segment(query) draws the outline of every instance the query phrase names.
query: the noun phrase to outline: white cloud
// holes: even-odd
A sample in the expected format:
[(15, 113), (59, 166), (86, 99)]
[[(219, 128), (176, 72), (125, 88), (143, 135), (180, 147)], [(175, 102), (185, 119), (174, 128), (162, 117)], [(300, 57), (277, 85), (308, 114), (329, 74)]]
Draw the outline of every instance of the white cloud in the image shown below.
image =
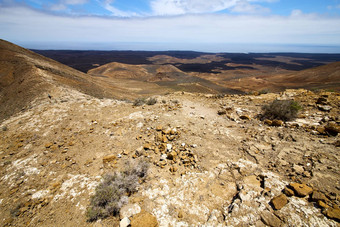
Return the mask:
[(268, 3), (279, 1), (277, 0), (152, 0), (150, 4), (154, 14), (157, 15), (175, 15), (203, 13), (209, 13), (216, 12), (228, 9), (232, 9), (233, 12), (260, 13), (267, 13), (270, 9), (251, 3), (262, 2), (270, 2)]
[(243, 13), (260, 14), (266, 13), (270, 13), (271, 10), (260, 5), (255, 4), (251, 4), (247, 1), (239, 1), (231, 10), (232, 12)]
[(28, 42), (60, 42), (93, 43), (134, 42), (163, 43), (204, 43), (208, 45), (212, 43), (236, 43), (273, 44), (277, 43), (288, 44), (307, 44), (340, 45), (340, 18), (330, 18), (304, 14), (297, 11), (288, 17), (278, 16), (257, 16), (253, 15), (243, 16), (220, 14), (188, 15), (168, 17), (130, 18), (76, 17), (66, 17), (48, 14), (22, 7), (11, 8), (1, 7), (0, 12), (0, 24), (1, 38), (17, 43)]
[(67, 10), (69, 5), (81, 5), (85, 4), (90, 0), (59, 0), (57, 3), (49, 5), (49, 7), (48, 8), (53, 11), (62, 11)]
[(139, 15), (133, 12), (128, 12), (120, 10), (117, 8), (113, 6), (114, 0), (104, 0), (100, 2), (105, 9), (112, 13), (113, 16), (122, 17), (126, 17), (139, 16)]
[(154, 0), (150, 3), (154, 14), (159, 15), (176, 15), (190, 13), (207, 13), (220, 11), (231, 7), (236, 5), (239, 0), (208, 0), (210, 1), (204, 0)]

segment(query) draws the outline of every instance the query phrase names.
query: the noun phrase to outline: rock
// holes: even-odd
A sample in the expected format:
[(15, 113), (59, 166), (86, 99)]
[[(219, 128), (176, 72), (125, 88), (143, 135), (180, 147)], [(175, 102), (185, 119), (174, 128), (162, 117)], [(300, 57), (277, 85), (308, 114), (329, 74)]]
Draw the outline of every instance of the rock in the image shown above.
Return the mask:
[(218, 110), (217, 114), (220, 115), (225, 115), (226, 114), (226, 110)]
[(177, 172), (177, 167), (173, 166), (171, 167), (169, 168), (171, 169), (169, 169), (171, 173), (173, 173)]
[(294, 196), (294, 191), (291, 189), (287, 187), (286, 187), (283, 189), (283, 193), (286, 195), (290, 197), (290, 196)]
[(271, 126), (277, 126), (275, 127), (283, 126), (284, 122), (281, 120), (273, 120)]
[(166, 135), (170, 134), (171, 130), (172, 129), (168, 127), (168, 128), (162, 130), (163, 134), (167, 134)]
[(281, 225), (281, 220), (273, 214), (270, 212), (265, 210), (265, 211), (262, 212), (260, 216), (263, 223), (269, 226), (273, 227), (277, 227)]
[(138, 204), (134, 203), (136, 204), (128, 204), (124, 206), (120, 209), (120, 218), (122, 219), (126, 218), (130, 218), (132, 216), (141, 212), (141, 208)]
[(111, 162), (117, 159), (117, 156), (115, 155), (110, 155), (103, 157), (103, 163), (106, 163)]
[(132, 217), (131, 220), (131, 227), (158, 227), (159, 225), (157, 219), (151, 214), (145, 211), (143, 211), (138, 214)]
[(271, 201), (272, 204), (275, 209), (278, 210), (280, 209), (288, 203), (288, 201), (286, 195), (282, 194), (278, 196), (273, 198)]
[(242, 115), (241, 114), (240, 119), (245, 120), (251, 120), (251, 118), (247, 115)]
[(167, 151), (171, 151), (172, 149), (172, 145), (171, 144), (167, 144), (166, 147)]
[(167, 154), (167, 158), (170, 160), (175, 160), (177, 156), (177, 153), (175, 151), (171, 151), (171, 152)]
[(319, 200), (318, 202), (317, 200), (317, 205), (322, 208), (329, 208), (329, 206), (325, 203), (323, 201)]
[(52, 144), (54, 143), (49, 142), (51, 143), (46, 143), (45, 146), (45, 148), (49, 148), (54, 145)]
[(170, 134), (172, 135), (176, 135), (177, 134), (177, 130), (178, 129), (175, 128), (171, 129)]
[(270, 126), (272, 125), (272, 121), (268, 119), (265, 119), (264, 122), (264, 124), (266, 124)]
[(304, 171), (304, 168), (302, 166), (294, 164), (293, 167), (294, 172), (301, 175)]
[(292, 188), (297, 196), (302, 197), (306, 196), (312, 193), (313, 191), (314, 190), (310, 187), (309, 187), (305, 184), (294, 183), (290, 183), (289, 185), (291, 189)]
[(151, 149), (152, 145), (149, 143), (147, 143), (143, 145), (143, 147), (146, 151), (147, 150)]
[(322, 193), (317, 191), (313, 191), (313, 193), (312, 193), (310, 198), (312, 199), (310, 200), (317, 202), (317, 201), (321, 201), (325, 202), (328, 201), (327, 197)]
[(317, 127), (316, 130), (319, 134), (323, 134), (322, 135), (326, 133), (326, 131), (324, 127)]
[(162, 137), (161, 142), (166, 143), (168, 142), (168, 140), (166, 136), (167, 135), (162, 135)]
[(317, 105), (318, 109), (322, 111), (328, 112), (333, 108), (331, 106), (327, 105)]
[(340, 134), (340, 126), (335, 123), (330, 123), (325, 126), (325, 131), (328, 133), (333, 136), (337, 136), (338, 134), (339, 132)]
[(316, 104), (322, 105), (326, 105), (327, 103), (327, 98), (323, 97), (319, 97), (317, 101), (316, 100)]
[(334, 142), (334, 146), (339, 147), (340, 147), (340, 140), (336, 140), (338, 141)]
[(159, 124), (156, 128), (156, 131), (162, 131), (163, 127), (160, 125)]
[(339, 222), (340, 220), (340, 209), (338, 208), (334, 208), (328, 207), (330, 208), (325, 208), (323, 212), (324, 215), (331, 219), (333, 219)]
[(130, 222), (129, 218), (126, 217), (124, 218), (120, 221), (120, 223), (119, 227), (128, 227), (129, 226), (131, 222)]

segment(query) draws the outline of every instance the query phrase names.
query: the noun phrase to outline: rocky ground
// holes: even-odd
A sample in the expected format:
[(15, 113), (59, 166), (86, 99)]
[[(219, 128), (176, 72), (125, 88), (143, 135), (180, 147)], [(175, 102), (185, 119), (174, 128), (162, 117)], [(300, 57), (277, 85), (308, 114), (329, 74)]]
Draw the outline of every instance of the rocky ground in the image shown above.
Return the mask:
[[(173, 93), (163, 96), (154, 96), (159, 101), (154, 105), (133, 106), (130, 102), (94, 98), (64, 87), (57, 87), (48, 94), (44, 94), (27, 109), (1, 123), (0, 129), (0, 204), (0, 226), (127, 226), (131, 221), (131, 226), (319, 226), (339, 226), (340, 214), (340, 167), (339, 154), (340, 94), (332, 92), (312, 92), (304, 90), (287, 90), (279, 94), (246, 95), (242, 96), (234, 95), (221, 96), (184, 93)], [(86, 212), (90, 199), (103, 174), (124, 169), (126, 160), (147, 160), (150, 164), (148, 175), (135, 194), (129, 196), (129, 203), (122, 208), (119, 216), (87, 223)], [(303, 108), (296, 120), (287, 122), (260, 120), (261, 106), (277, 99), (294, 99), (302, 104)]]

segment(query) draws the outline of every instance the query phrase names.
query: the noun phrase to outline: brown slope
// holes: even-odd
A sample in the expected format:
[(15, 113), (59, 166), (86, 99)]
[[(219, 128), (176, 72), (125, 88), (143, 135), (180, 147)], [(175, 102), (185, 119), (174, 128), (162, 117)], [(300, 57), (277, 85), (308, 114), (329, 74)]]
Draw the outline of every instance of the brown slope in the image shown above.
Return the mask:
[(310, 88), (331, 89), (340, 90), (340, 62), (337, 62), (321, 66), (310, 69), (304, 70), (291, 74), (287, 75), (280, 75), (268, 78), (269, 81), (283, 85), (288, 88)]
[(38, 98), (40, 99), (47, 98), (47, 93), (54, 97), (55, 88), (62, 87), (76, 89), (87, 94), (99, 97), (109, 97), (113, 95), (108, 92), (106, 92), (93, 82), (95, 81), (88, 75), (45, 57), (6, 41), (0, 39), (0, 121), (20, 111), (29, 107), (30, 103)]

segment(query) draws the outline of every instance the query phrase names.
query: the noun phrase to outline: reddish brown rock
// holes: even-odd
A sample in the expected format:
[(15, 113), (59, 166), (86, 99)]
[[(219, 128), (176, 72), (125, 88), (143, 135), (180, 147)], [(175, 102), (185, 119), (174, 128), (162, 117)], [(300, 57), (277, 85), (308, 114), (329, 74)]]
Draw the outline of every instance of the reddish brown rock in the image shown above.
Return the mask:
[(149, 213), (145, 211), (143, 211), (135, 215), (131, 218), (131, 227), (155, 227), (159, 226), (158, 222), (156, 218), (156, 217)]
[(271, 126), (277, 126), (275, 127), (283, 126), (284, 122), (281, 120), (273, 120)]
[(340, 220), (340, 209), (338, 208), (334, 208), (328, 207), (330, 208), (325, 208), (323, 212), (324, 215), (331, 219), (333, 219), (339, 222)]
[(294, 196), (294, 191), (291, 189), (287, 187), (285, 187), (283, 191), (284, 194), (288, 196)]
[(288, 202), (288, 200), (286, 196), (287, 195), (282, 194), (278, 196), (273, 198), (271, 201), (272, 204), (275, 209), (278, 210), (285, 206)]
[(308, 195), (312, 193), (313, 191), (314, 190), (310, 187), (309, 187), (305, 184), (294, 183), (290, 183), (289, 186), (294, 190), (295, 194), (296, 195), (300, 197), (303, 197)]

